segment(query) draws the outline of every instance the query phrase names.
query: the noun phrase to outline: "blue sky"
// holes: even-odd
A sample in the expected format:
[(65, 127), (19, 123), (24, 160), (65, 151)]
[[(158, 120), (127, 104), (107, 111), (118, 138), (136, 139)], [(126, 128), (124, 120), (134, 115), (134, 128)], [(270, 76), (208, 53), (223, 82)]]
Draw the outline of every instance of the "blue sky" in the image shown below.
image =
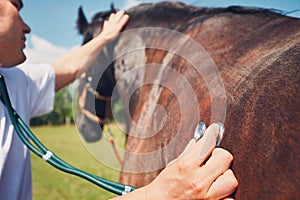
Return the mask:
[[(21, 13), (21, 14), (27, 24), (31, 27), (32, 31), (28, 37), (27, 48), (29, 51), (33, 51), (38, 47), (49, 48), (43, 50), (49, 52), (52, 46), (58, 54), (53, 56), (54, 57), (61, 53), (63, 53), (68, 49), (81, 44), (82, 38), (77, 32), (76, 27), (77, 12), (80, 5), (83, 6), (84, 12), (89, 20), (96, 12), (109, 9), (112, 1), (117, 9), (124, 9), (143, 2), (157, 2), (160, 0), (113, 0), (109, 1), (105, 0), (39, 0), (24, 0), (25, 5)], [(300, 5), (300, 0), (187, 0), (181, 2), (198, 6), (219, 7), (223, 7), (231, 5), (237, 5), (250, 6), (279, 9), (285, 12), (290, 12), (294, 10), (300, 10)], [(300, 18), (300, 11), (292, 13), (293, 16)]]

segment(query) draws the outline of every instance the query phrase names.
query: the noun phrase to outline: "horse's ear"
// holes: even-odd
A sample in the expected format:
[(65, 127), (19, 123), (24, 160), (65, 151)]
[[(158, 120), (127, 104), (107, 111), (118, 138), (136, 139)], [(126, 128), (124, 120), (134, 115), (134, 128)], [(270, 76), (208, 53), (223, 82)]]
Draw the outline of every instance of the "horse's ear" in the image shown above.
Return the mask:
[(114, 13), (116, 12), (116, 8), (115, 10), (114, 5), (115, 4), (111, 3), (111, 12)]
[(88, 25), (89, 25), (87, 20), (83, 11), (82, 6), (80, 6), (78, 12), (77, 26), (79, 33), (83, 35), (84, 31), (87, 29)]

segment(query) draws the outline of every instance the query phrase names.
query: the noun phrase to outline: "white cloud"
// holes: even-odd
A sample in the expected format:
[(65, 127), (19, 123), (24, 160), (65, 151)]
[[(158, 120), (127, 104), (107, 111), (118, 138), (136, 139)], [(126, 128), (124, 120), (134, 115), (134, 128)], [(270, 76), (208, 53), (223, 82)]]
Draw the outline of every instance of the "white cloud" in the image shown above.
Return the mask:
[(60, 56), (70, 50), (64, 47), (58, 46), (57, 46), (42, 38), (35, 35), (32, 35), (30, 39), (32, 44), (32, 48), (27, 48), (24, 50), (25, 56), (26, 54), (27, 60), (24, 62), (33, 64), (38, 63), (49, 63), (53, 61)]
[(128, 9), (129, 8), (137, 5), (141, 3), (140, 1), (136, 0), (126, 0), (125, 4), (124, 9)]

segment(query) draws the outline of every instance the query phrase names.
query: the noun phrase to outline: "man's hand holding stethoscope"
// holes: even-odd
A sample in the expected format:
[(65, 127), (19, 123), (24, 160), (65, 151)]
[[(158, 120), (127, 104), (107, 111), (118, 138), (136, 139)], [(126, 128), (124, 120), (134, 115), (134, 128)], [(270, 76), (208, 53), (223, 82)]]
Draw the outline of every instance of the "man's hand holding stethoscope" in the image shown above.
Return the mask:
[[(237, 187), (238, 182), (232, 171), (228, 168), (232, 165), (233, 156), (228, 151), (222, 148), (215, 148), (219, 144), (223, 136), (224, 131), (224, 127), (222, 123), (215, 123), (206, 128), (205, 124), (202, 122), (197, 125), (193, 139), (189, 143), (181, 155), (175, 160), (168, 164), (168, 165), (151, 184), (146, 187), (145, 197), (149, 197), (157, 199), (225, 199), (235, 191)], [(153, 197), (153, 192), (158, 196)]]

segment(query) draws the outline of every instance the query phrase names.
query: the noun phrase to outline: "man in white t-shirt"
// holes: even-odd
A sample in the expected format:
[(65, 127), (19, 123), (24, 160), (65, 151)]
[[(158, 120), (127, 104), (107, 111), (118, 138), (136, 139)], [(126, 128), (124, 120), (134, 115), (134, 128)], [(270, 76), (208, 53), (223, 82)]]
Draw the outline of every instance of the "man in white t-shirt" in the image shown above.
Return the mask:
[[(91, 65), (104, 45), (116, 36), (128, 20), (129, 16), (122, 11), (112, 14), (103, 26), (103, 30), (99, 35), (89, 42), (63, 56), (50, 65), (45, 64), (39, 65), (29, 65), (21, 67), (12, 67), (24, 62), (25, 58), (23, 51), (25, 47), (25, 35), (29, 33), (30, 29), (23, 21), (19, 14), (19, 12), (23, 5), (21, 0), (0, 0), (0, 72), (5, 79), (8, 91), (12, 105), (24, 121), (28, 124), (31, 117), (43, 114), (51, 111), (53, 106), (54, 92), (65, 86), (71, 82)], [(200, 141), (190, 145), (190, 151), (182, 156), (165, 169), (151, 184), (128, 194), (117, 198), (118, 199), (211, 199), (219, 199), (229, 195), (237, 188), (237, 181), (232, 171), (228, 169), (232, 160), (232, 155), (226, 150), (219, 148), (214, 149), (216, 137), (217, 127), (213, 127), (206, 132), (211, 132), (215, 134), (204, 133), (203, 139), (211, 136), (214, 141), (205, 148), (206, 152), (200, 159), (198, 154), (203, 147), (203, 142)], [(15, 132), (4, 105), (0, 101), (0, 200), (32, 200), (30, 152), (22, 143)], [(214, 166), (217, 172), (205, 171)], [(173, 188), (179, 189), (175, 194)], [(193, 164), (186, 166), (186, 162)], [(203, 163), (206, 160), (208, 160), (204, 166)], [(172, 179), (175, 175), (177, 179)], [(203, 182), (198, 180), (206, 180)]]
[[(0, 72), (5, 80), (12, 105), (24, 121), (29, 125), (30, 118), (50, 112), (53, 108), (54, 96), (55, 92), (73, 81), (79, 73), (86, 70), (96, 57), (103, 46), (117, 35), (128, 19), (128, 15), (121, 11), (113, 15), (104, 26), (101, 34), (89, 43), (70, 52), (60, 58), (50, 65), (46, 64), (36, 65), (27, 65), (19, 67), (13, 67), (25, 61), (25, 57), (23, 50), (25, 47), (25, 34), (30, 33), (30, 28), (23, 21), (19, 14), (19, 12), (22, 7), (22, 1), (18, 0), (0, 0)], [(0, 199), (7, 200), (32, 199), (31, 173), (30, 154), (28, 150), (15, 133), (5, 106), (0, 102)]]
[[(6, 83), (12, 105), (18, 112), (22, 119), (28, 124), (31, 117), (47, 113), (52, 110), (54, 97), (54, 86), (55, 74), (53, 68), (48, 65), (32, 65), (20, 68), (18, 67), (6, 69), (0, 69), (0, 72), (5, 78)], [(31, 173), (30, 156), (29, 151), (14, 132), (8, 113), (3, 104), (1, 102), (0, 107), (0, 145), (1, 143), (0, 152), (0, 199), (31, 199)]]

